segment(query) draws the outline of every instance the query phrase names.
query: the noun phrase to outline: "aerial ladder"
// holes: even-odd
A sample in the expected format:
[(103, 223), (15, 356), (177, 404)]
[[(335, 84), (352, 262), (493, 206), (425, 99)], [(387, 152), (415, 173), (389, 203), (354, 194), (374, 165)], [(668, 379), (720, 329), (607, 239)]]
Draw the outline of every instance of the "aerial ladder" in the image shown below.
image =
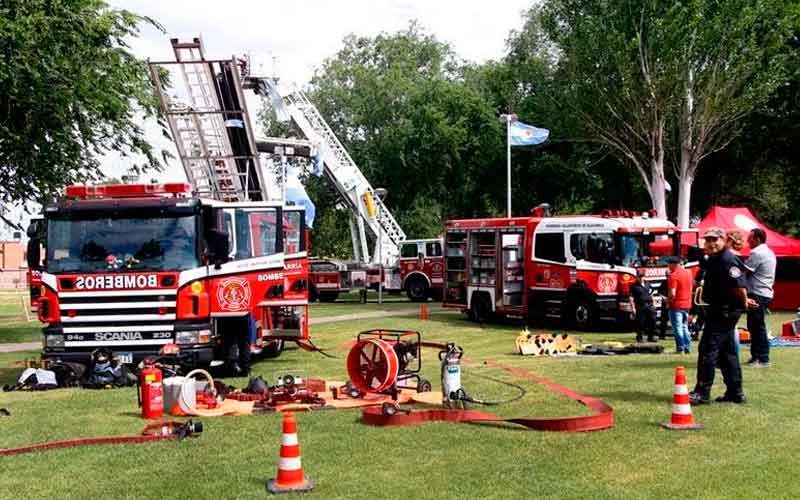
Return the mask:
[[(311, 143), (316, 144), (323, 161), (323, 172), (339, 194), (351, 213), (350, 225), (355, 259), (363, 263), (394, 264), (399, 256), (399, 249), (406, 236), (400, 226), (318, 110), (299, 87), (282, 85), (277, 78), (265, 77), (249, 77), (249, 81), (255, 85), (255, 91), (270, 100), (278, 118), (284, 120), (291, 119)], [(371, 260), (369, 255), (366, 229), (374, 236), (376, 245)]]

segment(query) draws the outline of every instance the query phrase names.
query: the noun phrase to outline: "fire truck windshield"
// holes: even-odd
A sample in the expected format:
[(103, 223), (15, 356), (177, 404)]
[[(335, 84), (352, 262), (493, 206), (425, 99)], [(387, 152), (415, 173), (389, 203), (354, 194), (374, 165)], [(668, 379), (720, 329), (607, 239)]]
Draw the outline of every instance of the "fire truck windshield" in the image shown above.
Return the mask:
[(674, 255), (679, 244), (678, 236), (665, 234), (626, 234), (619, 235), (618, 254), (618, 264), (625, 266), (637, 267), (654, 266), (666, 266), (668, 257)]
[(199, 266), (197, 247), (195, 216), (167, 217), (160, 218), (124, 218), (54, 219), (47, 220), (47, 270), (52, 273), (75, 272), (95, 272), (121, 270), (181, 270)]

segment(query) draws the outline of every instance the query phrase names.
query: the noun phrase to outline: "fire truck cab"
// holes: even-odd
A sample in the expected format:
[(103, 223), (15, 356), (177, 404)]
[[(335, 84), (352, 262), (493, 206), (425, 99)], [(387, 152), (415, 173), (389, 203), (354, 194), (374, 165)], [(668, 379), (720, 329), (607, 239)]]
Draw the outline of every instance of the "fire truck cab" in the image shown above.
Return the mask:
[(629, 287), (637, 281), (647, 284), (653, 295), (655, 307), (660, 308), (662, 296), (666, 296), (667, 257), (681, 254), (681, 234), (668, 220), (653, 218), (649, 214), (635, 215), (626, 211), (607, 211), (603, 215), (589, 216), (523, 217), (448, 221), (446, 225), (445, 246), (446, 284), (444, 306), (463, 309), (476, 321), (485, 321), (495, 313), (532, 319), (557, 318), (579, 329), (588, 329), (600, 319), (623, 323), (633, 318)]
[(401, 244), (398, 266), (400, 271), (401, 289), (406, 292), (409, 299), (416, 302), (426, 301), (430, 298), (441, 301), (444, 282), (443, 238), (431, 239), (407, 240)]
[(321, 302), (334, 302), (338, 297), (340, 293), (346, 293), (350, 291), (350, 277), (345, 265), (334, 260), (318, 259), (311, 259), (309, 266), (309, 301), (313, 302), (317, 300)]
[[(305, 248), (303, 208), (271, 202), (226, 202), (196, 197), (187, 183), (68, 187), (64, 198), (45, 208), (41, 243), (46, 253), (40, 279), (39, 318), (44, 324), (44, 357), (87, 362), (93, 349), (111, 347), (123, 362), (134, 362), (158, 353), (163, 344), (176, 343), (180, 348), (185, 364), (206, 365), (229, 358), (233, 336), (256, 329), (255, 345), (270, 355), (279, 355), (284, 339), (307, 339), (307, 264)], [(29, 262), (38, 262), (39, 255), (29, 255)]]

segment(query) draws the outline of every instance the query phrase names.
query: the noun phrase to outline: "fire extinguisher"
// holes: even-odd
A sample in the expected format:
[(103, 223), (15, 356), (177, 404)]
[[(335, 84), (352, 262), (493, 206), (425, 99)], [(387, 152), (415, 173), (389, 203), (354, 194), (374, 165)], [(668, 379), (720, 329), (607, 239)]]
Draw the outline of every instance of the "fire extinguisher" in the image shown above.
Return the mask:
[(439, 358), (441, 362), (441, 380), (443, 401), (443, 405), (449, 408), (464, 408), (466, 399), (461, 383), (461, 375), (460, 360), (463, 354), (463, 348), (452, 343), (448, 343), (445, 350), (439, 352)]
[(150, 359), (145, 359), (143, 368), (139, 374), (139, 385), (137, 386), (139, 399), (139, 405), (142, 409), (142, 418), (147, 419), (158, 419), (163, 417), (164, 410), (163, 405), (163, 398), (162, 375), (161, 369), (156, 366), (154, 360)]

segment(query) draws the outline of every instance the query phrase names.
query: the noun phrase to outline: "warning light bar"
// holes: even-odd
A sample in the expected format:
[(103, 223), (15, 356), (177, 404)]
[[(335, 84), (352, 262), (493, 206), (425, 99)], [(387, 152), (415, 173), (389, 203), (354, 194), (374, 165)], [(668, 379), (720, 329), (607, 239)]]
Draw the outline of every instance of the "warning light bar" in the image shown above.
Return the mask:
[(66, 196), (70, 198), (82, 199), (97, 198), (123, 198), (146, 197), (160, 195), (172, 195), (176, 197), (191, 193), (191, 186), (186, 183), (166, 183), (164, 184), (130, 184), (90, 185), (71, 185), (66, 188)]

